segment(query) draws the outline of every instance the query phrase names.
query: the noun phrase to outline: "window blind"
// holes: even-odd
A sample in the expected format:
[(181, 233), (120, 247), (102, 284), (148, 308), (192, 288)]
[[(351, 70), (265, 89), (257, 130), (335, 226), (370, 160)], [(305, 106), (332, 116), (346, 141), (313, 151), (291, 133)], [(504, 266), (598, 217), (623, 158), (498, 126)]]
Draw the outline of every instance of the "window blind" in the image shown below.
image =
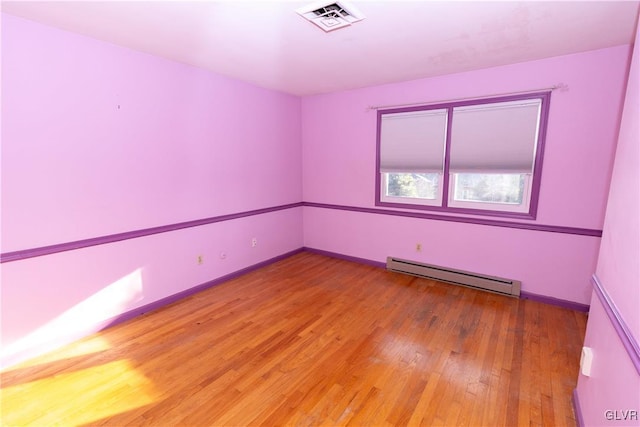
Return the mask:
[(457, 107), (453, 108), (450, 162), (450, 171), (454, 173), (475, 171), (503, 173), (532, 173), (533, 169), (541, 105), (541, 99)]
[(421, 173), (442, 172), (443, 166), (447, 119), (447, 109), (441, 109), (408, 113), (384, 114), (381, 119), (380, 134), (380, 172), (417, 172)]

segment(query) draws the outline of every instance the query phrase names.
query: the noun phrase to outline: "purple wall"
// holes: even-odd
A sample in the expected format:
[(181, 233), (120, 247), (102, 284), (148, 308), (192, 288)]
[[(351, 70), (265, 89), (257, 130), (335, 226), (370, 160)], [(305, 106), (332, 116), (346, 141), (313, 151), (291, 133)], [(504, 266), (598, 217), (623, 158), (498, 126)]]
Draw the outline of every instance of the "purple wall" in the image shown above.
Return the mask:
[[(301, 197), (300, 99), (254, 86), (198, 69), (3, 14), (2, 19), (2, 253), (299, 202)], [(300, 207), (72, 251), (2, 264), (2, 365), (10, 364), (98, 329), (115, 316), (287, 252), (302, 247), (302, 211)], [(251, 247), (251, 238), (258, 238), (258, 246)], [(202, 265), (197, 264), (198, 255), (205, 257)]]
[[(593, 363), (591, 377), (580, 375), (576, 392), (585, 425), (640, 425), (640, 354), (638, 346), (640, 339), (640, 134), (639, 126), (640, 116), (640, 31), (636, 36), (616, 154), (596, 274), (597, 279), (611, 301), (603, 303), (594, 290), (584, 345), (593, 349)], [(635, 419), (623, 420), (622, 410), (637, 410)], [(605, 410), (618, 410), (619, 420), (607, 420)], [(625, 324), (629, 333), (619, 335), (616, 330), (624, 329)], [(616, 313), (617, 317), (609, 314)]]
[[(602, 227), (624, 91), (629, 55), (628, 45), (589, 52), (458, 74), (303, 98), (302, 104), (303, 166), (303, 201), (361, 207), (374, 207), (376, 114), (366, 107), (402, 104), (423, 103), (541, 89), (563, 83), (569, 90), (557, 90), (552, 93), (538, 214), (535, 224), (594, 229)], [(595, 268), (600, 238), (593, 237), (409, 218), (398, 218), (366, 213), (345, 212), (314, 207), (304, 207), (304, 240), (307, 247), (383, 262), (388, 255), (521, 280), (524, 291), (584, 304), (589, 302), (591, 291), (589, 280)], [(422, 243), (422, 252), (416, 252), (416, 243)]]
[(283, 204), (301, 201), (299, 98), (274, 92), (184, 65), (5, 15), (3, 22), (3, 153), (3, 173), (8, 179), (2, 195), (4, 225), (2, 243), (4, 252)]

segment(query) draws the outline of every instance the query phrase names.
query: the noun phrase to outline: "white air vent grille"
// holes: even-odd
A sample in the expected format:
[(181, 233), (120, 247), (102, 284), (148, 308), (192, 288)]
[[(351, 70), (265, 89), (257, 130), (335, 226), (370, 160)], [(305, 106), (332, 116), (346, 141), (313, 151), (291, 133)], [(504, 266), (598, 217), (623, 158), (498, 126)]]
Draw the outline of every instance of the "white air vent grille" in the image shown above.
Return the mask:
[(479, 274), (432, 265), (390, 257), (387, 257), (387, 270), (436, 280), (465, 286), (480, 289), (511, 296), (519, 297), (521, 285), (520, 281)]
[(301, 16), (313, 23), (326, 32), (341, 28), (346, 27), (365, 18), (363, 14), (352, 5), (346, 2), (339, 1), (337, 2), (317, 2), (299, 9), (297, 11)]
[(337, 18), (345, 18), (351, 15), (349, 12), (342, 8), (342, 6), (337, 3), (332, 3), (332, 4), (318, 8), (312, 12), (317, 16), (323, 16)]

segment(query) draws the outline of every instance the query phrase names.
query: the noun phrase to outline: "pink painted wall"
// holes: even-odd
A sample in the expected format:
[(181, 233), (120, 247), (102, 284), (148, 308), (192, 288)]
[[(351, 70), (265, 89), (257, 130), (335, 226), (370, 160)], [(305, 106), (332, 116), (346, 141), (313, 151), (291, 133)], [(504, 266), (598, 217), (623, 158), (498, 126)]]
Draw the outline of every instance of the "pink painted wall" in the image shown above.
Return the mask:
[(202, 70), (5, 15), (3, 21), (3, 154), (3, 173), (6, 177), (2, 200), (4, 226), (2, 240), (4, 252), (289, 203), (301, 201), (299, 98), (263, 89)]
[[(254, 86), (198, 69), (3, 14), (2, 32), (2, 253), (302, 201), (300, 99)], [(79, 250), (2, 264), (2, 364), (6, 365), (91, 332), (113, 316), (301, 247), (302, 243), (302, 209), (297, 208)], [(97, 310), (91, 296), (102, 296)], [(251, 248), (251, 237), (258, 237), (258, 247)], [(204, 257), (203, 265), (196, 264), (198, 254)]]
[(634, 335), (640, 339), (640, 132), (639, 128), (640, 108), (640, 58), (639, 45), (640, 39), (636, 38), (621, 124), (613, 173), (596, 273), (625, 318)]
[[(302, 104), (303, 172), (303, 199), (308, 202), (367, 207), (374, 207), (376, 136), (376, 113), (366, 107), (400, 104), (423, 103), (540, 89), (562, 83), (568, 86), (567, 91), (554, 91), (552, 95), (537, 224), (597, 229), (602, 227), (624, 91), (629, 55), (628, 45), (589, 52), (458, 74), (303, 98)], [(409, 219), (305, 207), (304, 222), (305, 246), (383, 262), (389, 255), (522, 280), (524, 291), (585, 304), (589, 303), (591, 293), (589, 279), (595, 268), (600, 238), (425, 220)], [(423, 252), (415, 252), (416, 243), (423, 243)]]
[[(601, 283), (617, 308), (636, 341), (640, 342), (640, 144), (640, 31), (637, 31), (627, 88), (603, 233), (596, 273)], [(634, 409), (640, 411), (640, 378), (598, 298), (594, 294), (584, 345), (592, 348), (594, 353), (592, 373), (590, 377), (579, 375), (577, 393), (586, 425), (640, 425), (640, 420), (609, 421), (604, 418), (604, 410), (615, 410)]]

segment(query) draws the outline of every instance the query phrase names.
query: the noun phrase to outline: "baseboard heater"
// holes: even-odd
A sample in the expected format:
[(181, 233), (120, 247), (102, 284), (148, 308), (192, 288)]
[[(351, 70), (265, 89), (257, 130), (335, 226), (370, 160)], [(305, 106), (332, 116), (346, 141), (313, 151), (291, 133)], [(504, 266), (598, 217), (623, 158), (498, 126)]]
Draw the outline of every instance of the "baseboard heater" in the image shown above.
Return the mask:
[(387, 257), (387, 270), (440, 281), (484, 290), (510, 296), (519, 297), (521, 285), (520, 281), (491, 276), (459, 270), (391, 257)]

